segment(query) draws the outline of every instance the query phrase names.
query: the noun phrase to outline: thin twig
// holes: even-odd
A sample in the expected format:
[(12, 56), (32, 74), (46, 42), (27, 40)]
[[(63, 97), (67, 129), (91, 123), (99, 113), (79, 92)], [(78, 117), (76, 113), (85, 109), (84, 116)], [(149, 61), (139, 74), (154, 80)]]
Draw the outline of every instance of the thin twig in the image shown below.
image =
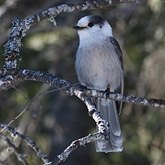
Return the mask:
[(73, 151), (82, 146), (85, 146), (87, 144), (102, 138), (104, 138), (103, 134), (99, 133), (93, 133), (95, 134), (90, 134), (87, 136), (76, 140), (71, 143), (61, 154), (57, 156), (57, 157), (53, 163), (55, 165), (57, 165), (61, 163), (62, 162), (64, 162)]
[(52, 7), (45, 10), (34, 15), (30, 16), (23, 20), (22, 20), (18, 18), (14, 20), (13, 19), (12, 25), (13, 25), (11, 30), (9, 38), (6, 44), (5, 45), (5, 54), (4, 52), (5, 59), (4, 68), (7, 70), (12, 70), (17, 68), (17, 59), (21, 59), (20, 51), (22, 44), (21, 45), (22, 38), (26, 36), (26, 33), (32, 26), (33, 25), (45, 19), (53, 18), (54, 22), (56, 16), (62, 13), (66, 13), (77, 11), (81, 11), (99, 8), (101, 8), (106, 5), (107, 6), (111, 6), (112, 4), (119, 3), (136, 3), (140, 1), (138, 0), (125, 0), (115, 1), (117, 2), (110, 0), (96, 0), (94, 1), (86, 1), (82, 3), (72, 4), (64, 4)]
[(5, 130), (9, 132), (12, 136), (16, 137), (17, 136), (20, 138), (29, 146), (34, 150), (39, 158), (46, 164), (50, 164), (50, 162), (47, 155), (38, 147), (35, 141), (31, 138), (27, 136), (26, 136), (23, 134), (17, 131), (15, 128), (9, 127), (5, 124), (1, 124), (0, 122), (0, 128), (3, 128), (1, 129), (5, 128)]
[(83, 90), (84, 94), (86, 94), (88, 96), (103, 98), (112, 99), (118, 101), (124, 102), (131, 103), (144, 106), (152, 106), (156, 108), (165, 108), (165, 100), (153, 98), (143, 98), (138, 96), (126, 95), (121, 94), (117, 93), (113, 93), (111, 92), (108, 94), (102, 91), (94, 90)]
[(28, 165), (28, 163), (25, 158), (25, 154), (23, 153), (19, 153), (17, 148), (10, 140), (7, 136), (1, 133), (0, 134), (0, 138), (2, 138), (13, 151), (12, 151), (16, 156), (18, 160), (18, 161), (22, 162), (23, 165)]
[[(23, 94), (23, 95), (27, 100), (28, 98), (28, 102), (23, 110), (17, 115), (8, 123), (5, 125), (8, 127), (13, 123), (19, 118), (26, 112), (30, 109), (29, 108), (34, 101), (40, 97), (46, 95), (50, 93), (55, 92), (62, 90), (65, 90), (65, 88), (68, 88), (64, 86), (64, 87), (59, 88), (47, 91), (48, 92), (39, 93), (39, 94), (35, 96), (31, 99), (25, 96), (19, 89), (19, 93), (20, 91), (22, 95)], [(1, 132), (5, 131), (6, 128), (4, 126), (4, 128), (0, 130), (0, 133), (3, 133)], [(76, 83), (72, 85), (72, 87), (76, 86), (78, 83)], [(17, 87), (16, 89), (18, 90)]]
[(89, 115), (92, 116), (92, 117), (96, 124), (99, 132), (104, 133), (106, 133), (106, 130), (108, 130), (109, 126), (108, 122), (102, 119), (99, 112), (97, 110), (94, 104), (92, 103), (91, 98), (92, 97), (86, 97), (82, 91), (78, 90), (73, 90), (73, 94), (83, 101), (86, 105), (88, 110)]
[[(80, 86), (74, 87), (73, 87), (72, 83), (66, 80), (60, 78), (49, 73), (41, 71), (36, 71), (28, 69), (20, 69), (19, 71), (18, 69), (14, 75), (9, 75), (1, 77), (0, 82), (0, 90), (4, 90), (10, 88), (12, 84), (12, 86), (13, 86), (19, 82), (27, 80), (36, 81), (52, 85), (53, 86), (56, 88), (64, 88), (66, 93), (70, 95), (74, 95), (78, 97), (78, 94), (83, 92), (86, 96), (94, 97), (107, 98), (112, 99), (118, 101), (124, 102), (131, 103), (144, 106), (152, 106), (156, 108), (165, 108), (165, 100), (161, 99), (151, 98), (144, 98), (137, 96), (128, 96), (121, 94), (117, 93), (113, 93), (105, 94), (106, 93), (102, 91), (94, 90), (81, 89)], [(91, 107), (89, 108), (94, 108), (92, 107)]]

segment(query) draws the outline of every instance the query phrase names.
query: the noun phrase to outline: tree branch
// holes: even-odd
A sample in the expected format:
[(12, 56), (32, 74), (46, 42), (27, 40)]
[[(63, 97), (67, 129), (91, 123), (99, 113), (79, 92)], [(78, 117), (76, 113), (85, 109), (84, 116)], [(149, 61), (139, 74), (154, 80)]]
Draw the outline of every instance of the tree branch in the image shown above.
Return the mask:
[(78, 97), (80, 99), (86, 104), (88, 111), (89, 115), (92, 117), (96, 124), (98, 129), (98, 132), (103, 133), (106, 137), (106, 131), (108, 130), (109, 126), (108, 122), (102, 119), (99, 112), (97, 110), (95, 106), (92, 102), (91, 100), (91, 96), (89, 97), (85, 96), (83, 92), (79, 90), (78, 91), (75, 87), (71, 87), (70, 90), (73, 91), (74, 95)]
[(5, 45), (5, 54), (4, 52), (5, 59), (4, 68), (8, 70), (16, 69), (17, 67), (17, 59), (21, 59), (20, 50), (22, 45), (21, 42), (22, 38), (26, 36), (26, 34), (27, 30), (31, 28), (32, 26), (33, 25), (45, 19), (52, 18), (53, 18), (62, 13), (68, 12), (81, 11), (87, 10), (91, 9), (102, 8), (104, 5), (109, 6), (115, 3), (139, 3), (139, 0), (120, 0), (116, 1), (108, 0), (98, 0), (94, 1), (87, 1), (82, 3), (74, 4), (65, 4), (49, 8), (32, 16), (30, 16), (23, 20), (16, 18), (18, 19), (13, 20), (12, 25), (12, 29), (11, 29), (9, 38), (6, 44)]
[(11, 136), (18, 137), (20, 138), (29, 146), (36, 152), (37, 156), (38, 157), (46, 164), (50, 164), (50, 161), (48, 160), (48, 156), (42, 152), (42, 150), (37, 146), (35, 141), (29, 137), (28, 137), (23, 134), (19, 132), (14, 128), (10, 127), (7, 126), (9, 125), (3, 124), (0, 123), (0, 128), (4, 129), (5, 127), (5, 130), (11, 134)]
[(92, 116), (98, 127), (99, 132), (94, 134), (89, 135), (80, 139), (73, 141), (57, 158), (54, 162), (50, 162), (47, 155), (43, 153), (32, 139), (20, 133), (16, 130), (8, 126), (9, 125), (0, 124), (0, 127), (6, 130), (11, 134), (19, 137), (31, 147), (36, 153), (39, 158), (46, 164), (58, 164), (66, 160), (70, 153), (79, 147), (91, 142), (99, 139), (104, 138), (106, 131), (108, 128), (108, 123), (102, 119), (96, 109), (95, 105), (92, 104), (91, 97), (97, 97), (111, 99), (118, 101), (132, 103), (145, 106), (149, 106), (160, 107), (165, 108), (165, 100), (157, 99), (146, 99), (141, 97), (131, 96), (126, 96), (121, 94), (113, 93), (106, 94), (102, 91), (82, 89), (78, 86), (75, 87), (71, 82), (62, 79), (49, 73), (42, 71), (37, 71), (26, 69), (17, 69), (17, 60), (21, 58), (20, 51), (22, 44), (21, 45), (22, 38), (26, 36), (27, 30), (37, 23), (45, 19), (49, 18), (53, 18), (62, 13), (69, 12), (80, 11), (98, 8), (101, 8), (105, 5), (109, 6), (113, 4), (120, 3), (139, 3), (139, 0), (98, 0), (94, 1), (87, 1), (83, 3), (75, 4), (65, 4), (49, 8), (32, 16), (28, 17), (24, 20), (16, 19), (12, 22), (12, 28), (10, 34), (9, 39), (5, 46), (5, 50), (4, 57), (5, 57), (4, 68), (0, 72), (0, 91), (5, 90), (11, 87), (16, 85), (21, 82), (27, 80), (36, 81), (49, 84), (57, 88), (62, 88), (64, 92), (70, 95), (75, 95), (85, 103), (88, 109), (89, 115)]
[[(23, 153), (19, 153), (17, 148), (11, 141), (7, 136), (1, 133), (0, 134), (0, 138), (1, 138), (7, 143), (8, 147), (8, 149), (6, 149), (8, 153), (9, 154), (5, 154), (5, 158), (6, 158), (12, 153), (14, 153), (16, 156), (18, 160), (18, 161), (22, 162), (23, 165), (28, 165), (28, 163), (25, 158), (25, 155)], [(10, 148), (12, 149), (9, 149)]]
[(61, 154), (57, 156), (57, 160), (56, 158), (55, 161), (53, 163), (54, 165), (58, 165), (59, 164), (62, 162), (64, 162), (73, 151), (82, 146), (85, 146), (87, 144), (102, 138), (104, 138), (104, 135), (100, 133), (93, 133), (95, 134), (90, 134), (87, 136), (76, 140), (71, 143)]
[(111, 92), (108, 94), (102, 91), (94, 90), (93, 89), (91, 93), (91, 90), (85, 90), (82, 92), (88, 96), (103, 98), (105, 98), (123, 102), (131, 103), (144, 106), (152, 106), (156, 108), (165, 108), (165, 100), (152, 98), (144, 98), (137, 96), (127, 95), (129, 96), (117, 93), (113, 93)]
[[(0, 128), (4, 129), (12, 135), (12, 136), (17, 137), (17, 136), (23, 140), (23, 142), (24, 142), (29, 146), (36, 152), (37, 156), (38, 157), (43, 161), (45, 165), (51, 165), (55, 164), (56, 165), (60, 164), (60, 163), (65, 161), (72, 152), (78, 148), (92, 142), (105, 137), (104, 136), (102, 133), (98, 133), (90, 134), (87, 136), (76, 140), (71, 143), (61, 154), (56, 157), (54, 161), (50, 161), (48, 160), (48, 156), (42, 152), (42, 150), (37, 146), (35, 141), (31, 138), (24, 135), (17, 131), (15, 128), (9, 127), (7, 125), (3, 124), (0, 123)], [(7, 136), (1, 133), (0, 136), (2, 136), (9, 145), (10, 146), (13, 148), (15, 153), (18, 157), (18, 158), (22, 155), (19, 155), (14, 144), (11, 143)], [(24, 161), (22, 162), (27, 163), (24, 158), (21, 157), (21, 161)]]
[(112, 99), (118, 101), (124, 102), (131, 103), (144, 106), (152, 106), (158, 108), (165, 108), (165, 100), (152, 98), (148, 98), (148, 99), (137, 96), (128, 96), (116, 93), (113, 93), (105, 94), (105, 92), (96, 90), (90, 90), (84, 89), (82, 90), (80, 86), (74, 87), (72, 83), (46, 72), (42, 71), (36, 71), (28, 69), (22, 69), (18, 70), (14, 70), (16, 71), (11, 73), (9, 72), (8, 71), (6, 75), (1, 74), (2, 72), (1, 70), (0, 73), (0, 91), (5, 90), (13, 86), (22, 81), (29, 80), (36, 81), (52, 85), (56, 88), (63, 88), (66, 93), (70, 95), (74, 95), (78, 97), (83, 101), (84, 101), (88, 108), (89, 112), (89, 114), (96, 108), (92, 106), (90, 108), (89, 97), (89, 96), (96, 97)]

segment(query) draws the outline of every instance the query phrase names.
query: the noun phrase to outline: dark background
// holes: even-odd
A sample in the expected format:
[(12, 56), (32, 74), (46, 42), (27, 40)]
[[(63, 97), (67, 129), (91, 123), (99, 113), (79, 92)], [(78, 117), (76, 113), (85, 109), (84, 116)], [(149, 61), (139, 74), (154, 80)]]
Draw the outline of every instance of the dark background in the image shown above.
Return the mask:
[[(141, 0), (141, 5), (129, 4), (120, 4), (95, 10), (60, 14), (56, 19), (57, 27), (47, 20), (42, 21), (36, 25), (27, 32), (27, 36), (23, 40), (23, 46), (21, 50), (22, 60), (19, 64), (19, 67), (46, 71), (77, 84), (77, 79), (74, 67), (75, 54), (78, 44), (78, 35), (72, 28), (82, 16), (90, 14), (98, 14), (107, 19), (113, 29), (113, 33), (119, 42), (123, 51), (124, 57), (125, 79), (125, 94), (146, 97), (165, 98), (165, 76), (164, 72), (165, 68), (165, 38), (164, 34), (165, 30), (165, 7), (164, 9), (165, 1), (159, 0), (153, 0), (145, 1)], [(42, 150), (49, 155), (51, 160), (55, 158), (56, 155), (61, 153), (73, 140), (87, 135), (95, 131), (95, 123), (88, 115), (86, 107), (80, 100), (75, 97), (67, 96), (59, 89), (47, 94), (44, 92), (54, 89), (47, 85), (35, 82), (26, 81), (18, 85), (17, 87), (0, 93), (0, 123), (7, 123), (23, 110), (28, 101), (25, 97), (26, 95), (31, 99), (40, 93), (45, 93), (34, 100), (26, 113), (14, 122), (11, 126), (16, 128), (20, 131), (34, 139)], [(164, 153), (165, 147), (165, 132), (164, 128), (165, 122), (165, 113), (164, 109), (158, 109), (150, 107), (144, 107), (131, 104), (125, 103), (121, 117), (121, 124), (124, 137), (124, 151), (121, 153), (109, 153), (111, 154), (96, 153), (95, 148), (93, 143), (78, 149), (69, 156), (64, 165), (141, 165), (163, 165), (165, 161)], [(0, 0), (0, 65), (3, 66), (4, 45), (8, 38), (12, 20), (17, 17), (23, 19), (47, 8), (53, 5), (68, 3), (76, 3), (81, 1), (43, 0), (12, 0)], [(30, 165), (42, 164), (36, 156), (35, 152), (28, 146), (19, 139), (15, 142), (18, 147), (20, 153), (25, 153), (28, 161)], [(5, 147), (4, 142), (0, 144), (0, 160), (7, 164), (20, 164), (13, 153), (6, 158), (3, 153)]]

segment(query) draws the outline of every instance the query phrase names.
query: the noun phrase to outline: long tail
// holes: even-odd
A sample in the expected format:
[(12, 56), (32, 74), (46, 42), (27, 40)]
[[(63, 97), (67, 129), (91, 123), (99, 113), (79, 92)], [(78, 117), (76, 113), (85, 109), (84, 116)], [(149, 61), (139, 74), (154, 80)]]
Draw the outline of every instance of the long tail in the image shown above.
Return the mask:
[(96, 141), (96, 151), (99, 152), (106, 152), (104, 153), (111, 152), (121, 152), (123, 149), (123, 139), (120, 127), (120, 125), (115, 101), (109, 100), (107, 99), (97, 98), (97, 108), (100, 113), (101, 117), (108, 122), (110, 126), (108, 131), (110, 138), (107, 140), (100, 140)]

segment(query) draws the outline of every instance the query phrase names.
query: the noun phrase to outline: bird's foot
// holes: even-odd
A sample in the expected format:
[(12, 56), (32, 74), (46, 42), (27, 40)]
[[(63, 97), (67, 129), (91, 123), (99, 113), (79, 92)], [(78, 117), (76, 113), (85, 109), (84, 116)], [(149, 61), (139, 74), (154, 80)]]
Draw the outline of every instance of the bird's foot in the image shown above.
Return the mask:
[(79, 88), (81, 91), (86, 90), (87, 90), (87, 87), (82, 85), (81, 84)]
[(107, 99), (110, 94), (110, 88), (108, 88), (104, 91), (103, 92), (103, 97), (104, 95)]
[(102, 131), (103, 137), (104, 135), (105, 140), (109, 140), (110, 138), (110, 134), (106, 129), (103, 133)]

